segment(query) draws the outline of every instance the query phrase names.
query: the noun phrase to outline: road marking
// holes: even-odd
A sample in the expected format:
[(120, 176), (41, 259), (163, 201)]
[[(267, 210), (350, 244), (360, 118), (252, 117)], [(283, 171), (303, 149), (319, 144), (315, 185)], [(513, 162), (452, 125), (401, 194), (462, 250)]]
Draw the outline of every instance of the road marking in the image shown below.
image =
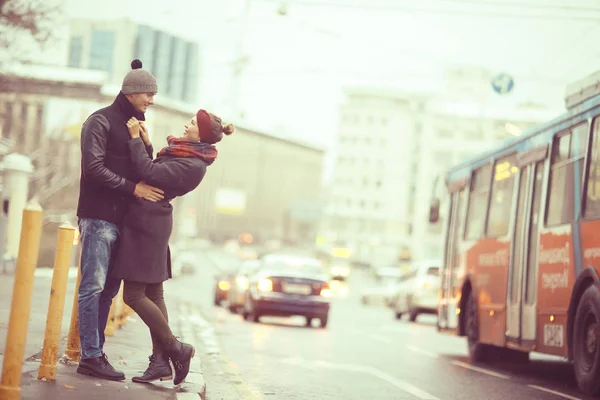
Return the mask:
[(405, 381), (395, 378), (376, 368), (369, 366), (365, 366), (350, 364), (331, 363), (326, 361), (319, 360), (315, 361), (304, 360), (299, 358), (291, 358), (280, 361), (287, 364), (288, 364), (315, 370), (319, 368), (331, 369), (348, 371), (362, 373), (362, 374), (367, 373), (388, 383), (407, 393), (424, 400), (440, 400), (440, 399), (425, 391)]
[(376, 334), (371, 334), (367, 336), (371, 337), (373, 339), (386, 344), (390, 344), (394, 342), (390, 339), (386, 337)]
[(549, 393), (571, 400), (580, 400), (582, 399), (572, 396), (556, 391), (539, 386), (535, 385), (528, 385), (529, 387), (542, 391)]
[(492, 376), (499, 378), (506, 379), (510, 378), (509, 377), (509, 376), (491, 371), (486, 369), (481, 368), (465, 363), (458, 361), (452, 361), (452, 364), (459, 366), (463, 368), (471, 370)]
[(427, 356), (431, 358), (437, 359), (438, 357), (436, 354), (425, 351), (413, 346), (407, 346), (408, 349), (414, 352)]

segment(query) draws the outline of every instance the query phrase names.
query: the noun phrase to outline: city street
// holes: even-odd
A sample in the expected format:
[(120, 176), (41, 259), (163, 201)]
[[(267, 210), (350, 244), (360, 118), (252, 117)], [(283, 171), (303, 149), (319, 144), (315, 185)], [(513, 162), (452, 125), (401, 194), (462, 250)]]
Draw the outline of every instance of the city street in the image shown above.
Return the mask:
[(578, 392), (570, 365), (561, 359), (532, 354), (532, 361), (526, 365), (471, 366), (467, 361), (465, 339), (436, 333), (434, 316), (421, 315), (416, 323), (395, 320), (391, 311), (382, 307), (360, 305), (359, 291), (374, 284), (362, 271), (355, 272), (346, 286), (336, 288), (328, 328), (320, 329), (316, 320), (312, 329), (304, 327), (304, 318), (262, 318), (260, 323), (246, 322), (238, 315), (231, 314), (226, 308), (213, 306), (214, 275), (236, 262), (233, 257), (216, 251), (212, 251), (198, 260), (196, 275), (179, 277), (169, 282), (167, 288), (168, 301), (179, 299), (180, 311), (188, 314), (201, 350), (202, 366), (208, 389), (208, 400), (227, 399), (361, 399), (499, 399), (587, 399)]

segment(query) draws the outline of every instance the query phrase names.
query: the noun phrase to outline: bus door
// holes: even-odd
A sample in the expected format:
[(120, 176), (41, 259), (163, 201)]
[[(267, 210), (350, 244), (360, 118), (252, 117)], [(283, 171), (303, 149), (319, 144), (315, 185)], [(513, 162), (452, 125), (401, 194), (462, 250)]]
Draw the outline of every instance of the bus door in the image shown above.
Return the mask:
[(531, 346), (535, 343), (536, 335), (536, 280), (537, 264), (536, 257), (538, 245), (538, 225), (541, 217), (540, 208), (541, 193), (544, 170), (544, 160), (547, 150), (547, 146), (522, 157), (533, 161), (521, 166), (519, 173), (519, 188), (517, 200), (517, 208), (514, 219), (511, 252), (507, 297), (507, 325), (506, 336), (509, 341), (519, 345)]
[(438, 323), (439, 328), (444, 329), (456, 329), (458, 326), (458, 318), (456, 311), (458, 305), (457, 300), (457, 274), (459, 266), (459, 248), (461, 233), (463, 231), (464, 219), (465, 189), (451, 193), (451, 201), (448, 230), (446, 235), (445, 254), (441, 276), (441, 281)]

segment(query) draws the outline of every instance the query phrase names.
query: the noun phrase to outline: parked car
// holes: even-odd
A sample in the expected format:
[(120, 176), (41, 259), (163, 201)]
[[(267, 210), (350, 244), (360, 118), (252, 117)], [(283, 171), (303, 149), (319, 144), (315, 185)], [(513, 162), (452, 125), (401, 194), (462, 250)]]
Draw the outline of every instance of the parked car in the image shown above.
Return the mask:
[(278, 254), (264, 257), (260, 269), (250, 278), (248, 287), (245, 293), (242, 314), (246, 320), (258, 322), (262, 316), (304, 316), (306, 320), (306, 326), (311, 326), (313, 318), (319, 319), (322, 328), (327, 327), (331, 294), (327, 275), (318, 260), (292, 254)]
[(411, 322), (415, 321), (419, 314), (437, 314), (437, 297), (440, 284), (440, 274), (441, 260), (425, 260), (412, 263), (409, 272), (401, 278), (401, 280), (393, 299), (393, 303), (392, 307), (395, 313), (396, 318), (400, 319), (404, 314), (408, 314)]
[(351, 272), (351, 265), (349, 261), (344, 259), (334, 259), (331, 261), (330, 274), (333, 280), (345, 281), (349, 276)]
[(377, 285), (366, 289), (361, 292), (361, 303), (365, 305), (383, 305), (390, 306), (392, 298), (396, 292), (397, 285), (399, 284), (403, 271), (397, 267), (380, 267), (373, 272), (376, 279)]
[(257, 260), (248, 260), (242, 262), (240, 267), (231, 283), (230, 287), (227, 293), (228, 308), (231, 312), (236, 313), (243, 307), (245, 292), (248, 289), (250, 277), (257, 271), (261, 264), (261, 261)]

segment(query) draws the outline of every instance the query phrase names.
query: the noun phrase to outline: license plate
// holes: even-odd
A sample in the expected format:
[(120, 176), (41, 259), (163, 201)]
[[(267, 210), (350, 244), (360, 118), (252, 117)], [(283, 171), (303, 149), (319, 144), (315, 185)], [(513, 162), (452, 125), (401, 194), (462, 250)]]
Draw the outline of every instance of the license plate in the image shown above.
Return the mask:
[(283, 285), (283, 290), (287, 293), (299, 294), (306, 295), (310, 295), (312, 292), (312, 287), (308, 285), (285, 283)]
[(556, 324), (544, 324), (544, 345), (554, 347), (563, 347), (564, 343), (564, 330), (562, 325)]

